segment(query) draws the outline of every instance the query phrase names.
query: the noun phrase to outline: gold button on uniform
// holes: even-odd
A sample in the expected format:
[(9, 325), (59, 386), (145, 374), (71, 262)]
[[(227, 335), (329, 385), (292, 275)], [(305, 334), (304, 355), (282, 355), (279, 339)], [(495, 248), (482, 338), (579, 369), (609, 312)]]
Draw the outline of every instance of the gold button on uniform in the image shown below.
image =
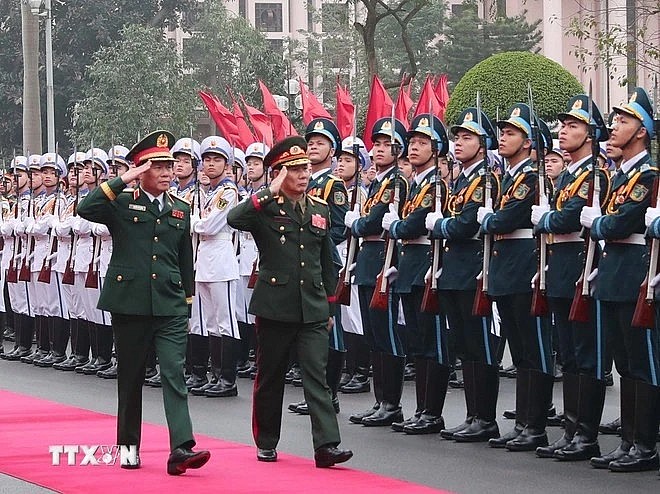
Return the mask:
[(304, 285), (304, 280), (300, 280), (300, 285)]
[(134, 217), (133, 220), (136, 224), (139, 220), (138, 219), (138, 218), (139, 217)]
[(157, 219), (156, 222), (156, 224), (161, 224), (161, 220), (159, 219)]
[(117, 282), (121, 282), (123, 279), (122, 275), (117, 275), (116, 280)]
[(274, 277), (270, 279), (271, 283), (276, 283), (276, 281), (277, 281), (275, 277)]
[(159, 240), (158, 236), (154, 236), (154, 242), (158, 242)]
[(300, 249), (304, 249), (304, 245), (302, 243), (300, 246)]
[(281, 231), (284, 231), (285, 229), (285, 228), (283, 225), (279, 227), (280, 232)]
[(305, 265), (304, 261), (303, 263), (302, 261), (300, 264), (301, 267), (304, 267)]
[(154, 278), (154, 281), (157, 277), (157, 276), (154, 272), (151, 276), (153, 280)]
[(446, 253), (447, 252), (449, 251), (449, 247), (445, 247), (444, 249)]
[(152, 258), (153, 261), (156, 261), (157, 260), (157, 256), (155, 255), (153, 255)]
[(303, 232), (304, 230), (305, 229), (301, 227), (300, 230), (300, 232)]

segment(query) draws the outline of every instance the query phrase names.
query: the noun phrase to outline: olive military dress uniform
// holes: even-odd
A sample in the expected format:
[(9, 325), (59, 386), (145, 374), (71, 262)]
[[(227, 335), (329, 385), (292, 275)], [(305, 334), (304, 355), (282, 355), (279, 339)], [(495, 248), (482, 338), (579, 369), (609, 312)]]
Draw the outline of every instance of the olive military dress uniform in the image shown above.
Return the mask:
[[(204, 458), (198, 458), (199, 464), (185, 464), (188, 459), (195, 461), (191, 449), (195, 444), (187, 402), (187, 394), (183, 369), (185, 358), (189, 314), (193, 284), (192, 246), (190, 235), (190, 209), (188, 203), (168, 193), (163, 193), (160, 205), (157, 198), (150, 200), (145, 191), (140, 188), (123, 192), (126, 186), (120, 176), (101, 185), (80, 202), (77, 212), (82, 218), (107, 225), (113, 240), (113, 252), (97, 307), (111, 312), (118, 362), (118, 444), (140, 446), (142, 401), (141, 396), (147, 352), (152, 342), (159, 358), (165, 411), (170, 437), (170, 447), (173, 452), (168, 461), (168, 473), (177, 475), (190, 468), (196, 468), (208, 461), (208, 451)], [(160, 131), (146, 137), (132, 149), (127, 158), (140, 163), (140, 159), (173, 161), (169, 149), (175, 138), (168, 133)], [(169, 468), (174, 458), (185, 463), (183, 471)]]
[[(328, 207), (322, 200), (303, 194), (303, 204), (294, 203), (283, 195), (275, 196), (268, 187), (242, 202), (228, 213), (228, 223), (234, 228), (252, 233), (259, 251), (259, 272), (248, 311), (256, 316), (257, 344), (257, 372), (254, 390), (253, 411), (253, 435), (259, 451), (257, 458), (262, 461), (276, 461), (275, 449), (280, 439), (283, 394), (289, 353), (292, 347), (296, 348), (302, 372), (304, 395), (311, 416), (313, 443), (317, 467), (325, 467), (349, 459), (353, 453), (335, 449), (340, 442), (339, 429), (325, 374), (328, 355), (328, 319), (334, 312), (334, 292), (337, 280), (332, 255), (333, 245), (329, 234), (330, 218)], [(309, 162), (305, 150), (305, 139), (292, 137), (279, 142), (265, 157), (264, 165), (274, 170), (284, 166), (306, 166)]]

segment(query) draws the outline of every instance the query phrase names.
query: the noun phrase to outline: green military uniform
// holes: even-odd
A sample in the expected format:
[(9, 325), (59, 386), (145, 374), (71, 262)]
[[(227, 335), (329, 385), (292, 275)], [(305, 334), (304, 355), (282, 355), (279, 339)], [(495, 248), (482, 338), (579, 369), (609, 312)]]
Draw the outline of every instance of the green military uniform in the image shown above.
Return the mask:
[[(325, 369), (328, 356), (327, 320), (334, 312), (333, 296), (336, 283), (332, 254), (334, 248), (330, 235), (330, 215), (326, 202), (308, 195), (303, 196), (302, 212), (284, 195), (274, 196), (269, 189), (264, 189), (229, 211), (228, 222), (234, 228), (250, 232), (254, 238), (259, 251), (259, 273), (248, 311), (257, 317), (256, 322), (258, 346), (257, 355), (257, 373), (254, 391), (253, 433), (258, 449), (274, 450), (280, 438), (281, 419), (285, 377), (290, 349), (295, 346), (303, 377), (304, 396), (311, 416), (314, 449), (337, 445), (340, 441), (338, 426), (325, 376)], [(279, 142), (265, 158), (265, 165), (275, 169), (281, 166), (298, 166), (309, 162), (305, 153), (305, 141), (301, 138), (292, 138)]]
[[(187, 338), (189, 305), (192, 300), (193, 275), (192, 248), (190, 236), (190, 209), (188, 203), (168, 193), (164, 193), (162, 209), (151, 201), (142, 189), (126, 190), (124, 182), (118, 177), (103, 184), (81, 201), (78, 207), (78, 214), (85, 219), (107, 225), (113, 240), (113, 252), (97, 308), (111, 312), (118, 360), (118, 444), (139, 446), (141, 433), (141, 389), (144, 376), (147, 351), (152, 342), (159, 357), (165, 410), (170, 435), (170, 449), (194, 446), (183, 371)], [(158, 135), (158, 144), (169, 153), (168, 133)]]

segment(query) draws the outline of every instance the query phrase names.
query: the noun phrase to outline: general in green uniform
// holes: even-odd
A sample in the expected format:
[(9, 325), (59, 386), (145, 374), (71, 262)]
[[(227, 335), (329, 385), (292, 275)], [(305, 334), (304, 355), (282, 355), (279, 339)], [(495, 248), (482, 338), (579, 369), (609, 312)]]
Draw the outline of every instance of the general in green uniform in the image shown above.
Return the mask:
[(305, 139), (292, 136), (275, 145), (265, 158), (264, 165), (274, 170), (275, 177), (269, 186), (229, 211), (228, 222), (234, 228), (252, 233), (259, 251), (259, 275), (248, 310), (256, 316), (257, 342), (257, 373), (254, 391), (253, 433), (258, 450), (257, 457), (259, 461), (276, 461), (276, 449), (280, 436), (283, 395), (289, 352), (295, 345), (302, 372), (304, 393), (311, 417), (316, 467), (328, 467), (351, 459), (352, 451), (337, 449), (340, 439), (338, 426), (325, 376), (328, 353), (328, 327), (334, 312), (333, 296), (337, 279), (332, 259), (333, 246), (330, 236), (330, 216), (326, 202), (306, 194), (310, 174)]
[[(183, 372), (193, 280), (192, 248), (190, 234), (190, 209), (187, 203), (166, 192), (173, 177), (171, 148), (175, 138), (167, 131), (156, 131), (134, 146), (126, 157), (137, 165), (124, 174), (105, 183), (87, 196), (78, 206), (78, 214), (87, 220), (107, 225), (113, 239), (113, 251), (97, 308), (111, 312), (118, 364), (118, 444), (140, 446), (142, 400), (141, 391), (148, 348), (153, 344), (159, 359), (166, 416), (169, 430), (171, 452), (167, 466), (168, 474), (178, 475), (190, 468), (200, 468), (211, 457), (208, 451), (194, 452), (190, 449), (195, 445), (187, 402), (187, 395)], [(141, 187), (126, 190), (126, 184), (140, 177)], [(139, 458), (137, 464), (121, 464), (125, 468), (140, 467)]]

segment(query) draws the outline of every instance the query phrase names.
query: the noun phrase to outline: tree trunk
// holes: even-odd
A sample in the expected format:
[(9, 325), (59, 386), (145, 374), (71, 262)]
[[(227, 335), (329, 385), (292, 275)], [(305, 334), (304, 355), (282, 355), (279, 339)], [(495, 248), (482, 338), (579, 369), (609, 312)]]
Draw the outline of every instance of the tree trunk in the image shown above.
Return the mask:
[(38, 71), (39, 49), (39, 18), (31, 14), (29, 6), (21, 1), (22, 27), (22, 41), (24, 66), (23, 85), (23, 154), (42, 154), (42, 140), (39, 75)]

